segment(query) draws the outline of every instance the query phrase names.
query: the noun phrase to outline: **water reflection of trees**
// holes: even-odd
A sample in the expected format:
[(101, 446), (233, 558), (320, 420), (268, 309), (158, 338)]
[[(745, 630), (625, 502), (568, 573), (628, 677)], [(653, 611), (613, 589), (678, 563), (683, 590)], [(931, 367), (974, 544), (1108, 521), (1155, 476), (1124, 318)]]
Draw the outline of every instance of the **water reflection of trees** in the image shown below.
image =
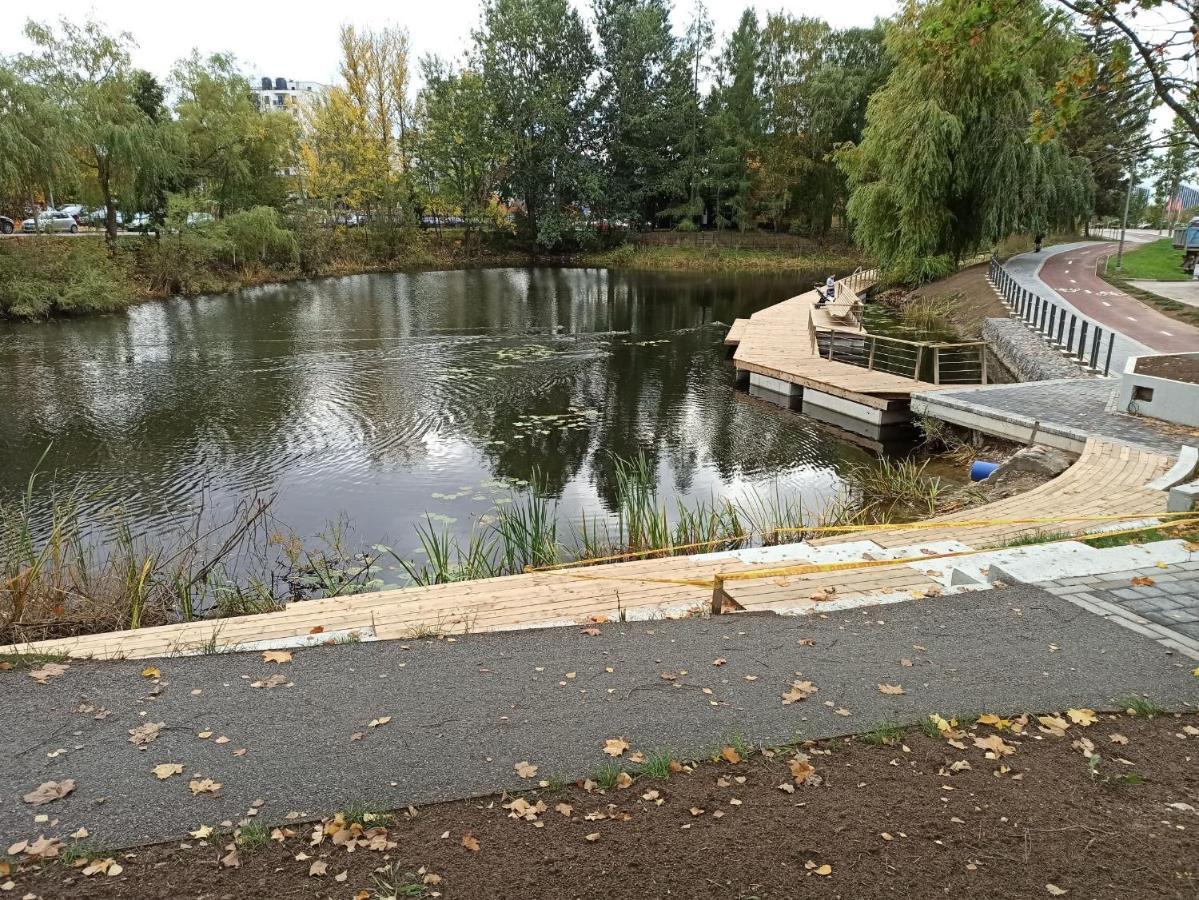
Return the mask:
[[(579, 268), (517, 268), (352, 277), (286, 285), (234, 295), (145, 305), (123, 315), (12, 330), (0, 348), (1, 496), (14, 493), (49, 442), (54, 444), (48, 465), (67, 481), (81, 476), (88, 487), (114, 482), (149, 514), (167, 516), (205, 487), (231, 500), (249, 491), (300, 485), (334, 512), (344, 505), (336, 487), (349, 478), (382, 485), (415, 517), (427, 502), (425, 491), (405, 494), (405, 474), (424, 467), (430, 433), (484, 452), (492, 475), (531, 480), (535, 473), (555, 495), (585, 474), (593, 475), (600, 498), (614, 502), (612, 454), (628, 457), (640, 452), (673, 475), (673, 491), (687, 493), (701, 464), (711, 467), (726, 482), (775, 463), (790, 468), (800, 459), (822, 467), (837, 452), (830, 442), (793, 417), (736, 402), (717, 327), (793, 292), (796, 278), (725, 278), (683, 273), (621, 273)], [(560, 415), (572, 407), (597, 411), (588, 428), (517, 432), (512, 423), (530, 415)], [(503, 361), (500, 350), (545, 347), (553, 356)]]

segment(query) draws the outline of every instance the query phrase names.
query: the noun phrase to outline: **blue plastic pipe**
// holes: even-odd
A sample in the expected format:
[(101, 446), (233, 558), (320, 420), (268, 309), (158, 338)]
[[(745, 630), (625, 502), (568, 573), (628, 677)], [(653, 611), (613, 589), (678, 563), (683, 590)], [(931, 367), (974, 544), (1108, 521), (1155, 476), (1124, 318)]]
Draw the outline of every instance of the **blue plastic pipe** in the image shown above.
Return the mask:
[(998, 468), (999, 464), (982, 460), (978, 460), (972, 463), (970, 470), (970, 479), (975, 482), (983, 480), (989, 476)]

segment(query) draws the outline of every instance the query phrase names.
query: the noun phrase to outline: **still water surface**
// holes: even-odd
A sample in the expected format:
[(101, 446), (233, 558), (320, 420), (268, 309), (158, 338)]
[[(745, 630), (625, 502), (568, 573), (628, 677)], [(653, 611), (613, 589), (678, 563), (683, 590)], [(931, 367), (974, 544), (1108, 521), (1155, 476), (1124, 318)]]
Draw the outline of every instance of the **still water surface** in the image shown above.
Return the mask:
[(812, 421), (736, 391), (722, 341), (728, 322), (804, 290), (821, 275), (735, 276), (629, 272), (584, 268), (506, 268), (356, 276), (267, 287), (226, 295), (144, 304), (118, 315), (34, 325), (0, 325), (0, 500), (12, 500), (47, 447), (46, 470), (86, 493), (110, 488), (97, 507), (119, 501), (147, 533), (185, 521), (202, 496), (211, 511), (229, 510), (249, 495), (276, 495), (274, 515), (303, 535), (344, 513), (365, 542), (390, 541), (401, 551), (417, 547), (413, 528), (427, 513), (461, 534), (523, 482), (539, 477), (559, 500), (562, 519), (606, 514), (612, 509), (612, 456), (646, 452), (656, 469), (661, 499), (739, 499), (778, 492), (818, 507), (835, 493), (845, 467), (868, 460), (865, 452)]

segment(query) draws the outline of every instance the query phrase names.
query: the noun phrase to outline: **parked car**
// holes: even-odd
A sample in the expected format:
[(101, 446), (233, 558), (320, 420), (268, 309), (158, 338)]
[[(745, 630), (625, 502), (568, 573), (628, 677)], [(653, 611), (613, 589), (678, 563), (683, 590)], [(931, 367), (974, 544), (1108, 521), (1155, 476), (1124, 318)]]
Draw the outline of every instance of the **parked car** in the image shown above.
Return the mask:
[(152, 219), (149, 213), (134, 213), (125, 224), (126, 231), (146, 232), (150, 230), (152, 226)]
[(15, 229), (15, 224), (13, 220), (5, 216), (0, 216), (0, 234), (8, 235), (13, 233)]
[(184, 223), (191, 227), (208, 224), (214, 222), (215, 218), (212, 214), (205, 212), (189, 212)]
[(59, 211), (68, 214), (75, 220), (77, 224), (83, 225), (83, 219), (87, 213), (87, 208), (80, 204), (69, 204), (59, 208)]
[(28, 218), (22, 222), (22, 232), (63, 232), (78, 233), (79, 225), (73, 217), (62, 211), (48, 209), (39, 214), (36, 218)]
[[(106, 216), (106, 209), (102, 207), (91, 211), (88, 217), (93, 225), (105, 226)], [(119, 209), (116, 213), (116, 224), (120, 227), (123, 223), (123, 217)]]

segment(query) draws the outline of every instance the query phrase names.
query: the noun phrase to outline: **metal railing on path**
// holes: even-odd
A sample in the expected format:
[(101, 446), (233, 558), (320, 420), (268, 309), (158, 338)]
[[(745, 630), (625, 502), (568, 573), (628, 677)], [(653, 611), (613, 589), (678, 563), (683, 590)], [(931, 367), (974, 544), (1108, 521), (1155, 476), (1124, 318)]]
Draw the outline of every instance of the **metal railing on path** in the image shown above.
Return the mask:
[(992, 257), (989, 267), (989, 278), (1013, 317), (1018, 319), (1052, 346), (1093, 373), (1107, 376), (1110, 372), (1116, 333), (1110, 328), (1106, 329), (1056, 299), (1043, 297), (1020, 284), (1003, 266), (996, 257)]

